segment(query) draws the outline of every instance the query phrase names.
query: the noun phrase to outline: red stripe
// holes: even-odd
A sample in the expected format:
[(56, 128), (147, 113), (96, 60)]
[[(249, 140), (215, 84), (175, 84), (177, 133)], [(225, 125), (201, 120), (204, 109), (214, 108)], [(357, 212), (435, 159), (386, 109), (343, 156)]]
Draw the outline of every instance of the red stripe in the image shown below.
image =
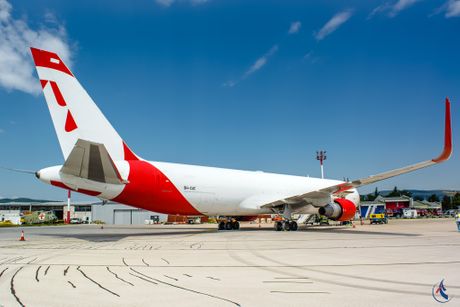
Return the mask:
[(139, 160), (139, 159), (131, 150), (124, 141), (123, 143), (124, 156), (124, 160), (128, 161), (131, 160)]
[(31, 48), (32, 55), (36, 66), (49, 68), (63, 72), (71, 76), (74, 76), (64, 63), (59, 57), (56, 53), (51, 52), (34, 48)]
[(159, 170), (148, 162), (137, 160), (128, 160), (130, 167), (130, 171), (127, 184), (121, 194), (114, 198), (113, 201), (156, 212), (168, 214), (193, 215), (201, 215), (185, 198), (166, 176)]
[(46, 80), (40, 80), (42, 88), (44, 88), (46, 85), (48, 81)]
[(70, 111), (68, 111), (67, 114), (65, 125), (65, 130), (66, 132), (70, 132), (78, 128), (73, 117)]
[(85, 194), (91, 196), (97, 196), (101, 194), (101, 192), (83, 189), (80, 189), (76, 190), (71, 188), (62, 182), (50, 180), (51, 185), (65, 189), (69, 191), (71, 190), (80, 193)]
[(54, 94), (57, 102), (60, 106), (64, 107), (67, 105), (61, 92), (58, 86), (55, 81), (50, 81), (50, 84)]

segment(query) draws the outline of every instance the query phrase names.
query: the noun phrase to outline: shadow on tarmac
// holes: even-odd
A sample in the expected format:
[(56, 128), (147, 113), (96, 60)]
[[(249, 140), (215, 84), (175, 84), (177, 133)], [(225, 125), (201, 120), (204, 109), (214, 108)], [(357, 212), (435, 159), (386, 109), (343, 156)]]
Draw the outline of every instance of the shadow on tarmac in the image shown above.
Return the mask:
[[(205, 227), (188, 227), (184, 225), (165, 228), (154, 228), (150, 229), (135, 227), (124, 227), (110, 226), (103, 229), (97, 228), (81, 228), (77, 230), (74, 228), (70, 231), (65, 233), (59, 232), (43, 232), (37, 233), (34, 235), (67, 238), (72, 238), (95, 242), (109, 242), (118, 241), (130, 237), (149, 237), (178, 236), (190, 236), (208, 233), (239, 233), (259, 231), (270, 232), (275, 232), (273, 228), (269, 227), (258, 228), (256, 227), (243, 227), (236, 231), (232, 230), (228, 231), (218, 231), (217, 229)], [(373, 231), (355, 230), (348, 227), (320, 228), (301, 227), (297, 232), (308, 233), (330, 233), (358, 235), (383, 236), (416, 237), (420, 234), (408, 233)]]

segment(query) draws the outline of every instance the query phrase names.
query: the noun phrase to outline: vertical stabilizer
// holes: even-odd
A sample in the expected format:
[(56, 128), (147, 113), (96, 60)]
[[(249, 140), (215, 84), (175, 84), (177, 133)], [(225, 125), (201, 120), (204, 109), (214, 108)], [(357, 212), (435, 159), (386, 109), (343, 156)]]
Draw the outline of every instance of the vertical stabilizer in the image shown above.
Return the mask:
[(69, 69), (57, 54), (48, 51), (31, 48), (32, 54), (55, 129), (65, 160), (66, 160), (72, 150), (78, 139), (84, 140), (105, 145), (105, 147), (113, 160), (124, 160), (125, 157), (123, 141), (115, 130), (99, 109), (94, 102)]

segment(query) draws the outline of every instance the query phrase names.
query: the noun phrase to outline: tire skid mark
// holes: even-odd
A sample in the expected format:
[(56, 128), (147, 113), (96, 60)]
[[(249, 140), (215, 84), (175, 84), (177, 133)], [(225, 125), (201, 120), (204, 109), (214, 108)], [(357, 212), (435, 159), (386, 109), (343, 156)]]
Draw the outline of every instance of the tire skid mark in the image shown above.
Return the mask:
[(142, 261), (145, 265), (146, 263), (146, 266), (150, 266), (144, 259), (143, 257), (142, 259)]
[(169, 261), (163, 258), (161, 258), (163, 261), (169, 265), (171, 263)]
[(88, 276), (86, 275), (84, 271), (80, 269), (80, 266), (78, 266), (77, 269), (83, 276), (95, 284), (100, 288), (118, 297), (120, 297), (120, 295), (106, 288)]
[(148, 282), (153, 284), (157, 285), (159, 284), (155, 282), (147, 279), (141, 276), (139, 276), (130, 272), (128, 273), (133, 276)]
[(167, 275), (162, 275), (165, 277), (173, 280), (178, 281), (178, 279)]
[(13, 261), (21, 259), (23, 257), (15, 257), (11, 258), (6, 258), (6, 260), (4, 262), (0, 263), (0, 265), (12, 263)]
[(197, 294), (206, 296), (230, 303), (237, 306), (241, 306), (240, 304), (231, 300), (221, 297), (217, 296), (207, 293), (187, 288), (177, 285), (172, 284), (158, 279), (154, 278), (130, 268), (130, 270), (134, 271), (136, 273), (146, 277), (159, 283), (169, 286), (179, 289)]
[(220, 281), (220, 279), (218, 278), (213, 277), (209, 276), (206, 276), (206, 278), (218, 281)]
[(262, 281), (262, 283), (268, 283), (285, 284), (313, 284), (313, 281), (302, 281), (288, 280), (282, 281), (284, 280), (278, 280), (276, 281)]
[(26, 263), (29, 264), (30, 264), (36, 260), (37, 260), (37, 257), (33, 259)]
[(122, 263), (123, 262), (125, 266), (129, 266), (126, 262), (124, 256), (122, 259)]
[(63, 275), (66, 276), (70, 267), (70, 266), (71, 265), (67, 266), (67, 268), (63, 271)]
[(74, 288), (76, 288), (76, 286), (70, 281), (66, 281)]
[(20, 306), (24, 307), (25, 306), (19, 298), (16, 293), (16, 291), (14, 287), (14, 280), (16, 276), (24, 267), (22, 266), (15, 272), (11, 278), (10, 283), (10, 290), (11, 294), (15, 297), (16, 301), (18, 302)]
[(202, 245), (202, 242), (197, 242), (190, 245), (191, 250), (192, 248), (193, 250), (196, 245), (196, 248), (194, 249), (201, 249)]
[(36, 281), (39, 282), (40, 281), (38, 277), (39, 273), (40, 270), (42, 266), (39, 266), (36, 271), (35, 276)]
[(45, 271), (44, 275), (46, 276), (51, 266), (52, 265), (48, 265), (48, 266)]
[(109, 272), (114, 275), (114, 277), (120, 280), (125, 283), (130, 284), (128, 285), (134, 286), (134, 284), (130, 283), (132, 282), (127, 281), (120, 277), (115, 272), (111, 271), (109, 267), (107, 266), (106, 268), (108, 272)]
[(183, 275), (189, 277), (193, 277), (191, 275), (187, 274), (183, 274)]
[(8, 270), (8, 267), (6, 268), (2, 271), (0, 273), (0, 278), (4, 273), (4, 272)]

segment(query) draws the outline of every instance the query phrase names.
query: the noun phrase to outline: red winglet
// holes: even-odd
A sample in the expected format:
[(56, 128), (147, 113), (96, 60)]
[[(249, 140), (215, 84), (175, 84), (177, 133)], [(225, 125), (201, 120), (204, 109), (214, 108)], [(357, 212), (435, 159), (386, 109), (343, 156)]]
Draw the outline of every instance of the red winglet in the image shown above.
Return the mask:
[(448, 98), (446, 98), (445, 105), (446, 105), (445, 118), (445, 134), (444, 147), (443, 151), (440, 155), (440, 156), (434, 159), (432, 159), (433, 162), (438, 163), (448, 160), (452, 153), (452, 138), (451, 119), (450, 106), (450, 102)]
[(73, 76), (73, 75), (66, 65), (64, 63), (59, 57), (56, 53), (38, 49), (31, 47), (31, 52), (36, 66), (45, 67), (57, 70), (65, 73), (71, 76)]

